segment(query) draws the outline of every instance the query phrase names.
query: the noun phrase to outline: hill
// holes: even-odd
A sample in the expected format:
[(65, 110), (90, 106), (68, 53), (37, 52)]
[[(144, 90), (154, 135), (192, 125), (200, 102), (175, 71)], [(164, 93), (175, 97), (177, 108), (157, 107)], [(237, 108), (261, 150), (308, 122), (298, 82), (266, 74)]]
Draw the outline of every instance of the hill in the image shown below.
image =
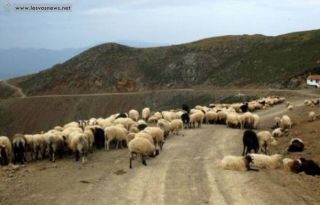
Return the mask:
[(112, 43), (104, 44), (89, 49), (62, 64), (58, 64), (49, 69), (30, 76), (10, 80), (9, 82), (18, 86), (28, 95), (110, 92), (129, 91), (139, 91), (153, 89), (182, 88), (198, 86), (231, 87), (265, 87), (282, 88), (286, 87), (293, 88), (299, 86), (304, 80), (304, 76), (318, 69), (320, 57), (320, 30), (292, 33), (273, 37), (258, 35), (225, 36), (206, 39), (186, 44), (152, 48), (134, 48)]

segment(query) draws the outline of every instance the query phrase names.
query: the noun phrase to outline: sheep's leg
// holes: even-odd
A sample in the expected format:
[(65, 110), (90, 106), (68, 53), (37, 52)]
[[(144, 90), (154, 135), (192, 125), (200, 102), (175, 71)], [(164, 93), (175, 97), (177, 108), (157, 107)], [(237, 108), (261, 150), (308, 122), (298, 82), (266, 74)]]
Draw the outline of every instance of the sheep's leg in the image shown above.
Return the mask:
[(78, 150), (76, 150), (75, 156), (75, 160), (78, 161), (79, 161), (80, 157), (80, 154)]
[(147, 166), (145, 159), (143, 154), (141, 154), (142, 164), (146, 166)]
[(52, 154), (52, 161), (55, 162), (55, 151), (53, 151)]
[(242, 156), (244, 156), (246, 146), (243, 146), (243, 149)]
[(117, 140), (116, 145), (116, 149), (118, 149), (119, 145), (119, 140)]
[(133, 154), (132, 152), (131, 154), (129, 163), (129, 167), (131, 170), (132, 166), (132, 160), (134, 159)]

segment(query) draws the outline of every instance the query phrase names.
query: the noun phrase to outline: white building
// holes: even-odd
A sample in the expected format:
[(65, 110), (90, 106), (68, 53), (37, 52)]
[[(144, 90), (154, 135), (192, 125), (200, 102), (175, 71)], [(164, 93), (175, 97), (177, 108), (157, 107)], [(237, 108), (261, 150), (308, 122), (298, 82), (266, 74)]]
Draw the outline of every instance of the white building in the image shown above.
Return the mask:
[(320, 75), (310, 75), (309, 77), (308, 75), (307, 81), (307, 85), (312, 86), (318, 88), (320, 87)]

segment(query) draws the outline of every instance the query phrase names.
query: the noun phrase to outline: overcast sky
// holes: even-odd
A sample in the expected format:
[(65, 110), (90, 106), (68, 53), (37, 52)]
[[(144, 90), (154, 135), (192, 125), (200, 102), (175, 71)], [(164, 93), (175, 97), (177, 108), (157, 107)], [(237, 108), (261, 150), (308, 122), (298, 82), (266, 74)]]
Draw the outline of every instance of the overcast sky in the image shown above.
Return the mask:
[[(58, 49), (86, 47), (101, 43), (123, 40), (139, 41), (160, 44), (175, 44), (192, 41), (208, 37), (235, 34), (253, 34), (276, 35), (296, 31), (316, 29), (320, 29), (320, 0), (72, 0), (68, 1), (64, 0), (0, 0), (1, 5), (0, 12), (0, 48), (25, 47)], [(8, 2), (12, 4), (21, 3), (72, 3), (72, 12), (56, 12), (28, 13), (8, 11), (4, 11), (3, 4)]]

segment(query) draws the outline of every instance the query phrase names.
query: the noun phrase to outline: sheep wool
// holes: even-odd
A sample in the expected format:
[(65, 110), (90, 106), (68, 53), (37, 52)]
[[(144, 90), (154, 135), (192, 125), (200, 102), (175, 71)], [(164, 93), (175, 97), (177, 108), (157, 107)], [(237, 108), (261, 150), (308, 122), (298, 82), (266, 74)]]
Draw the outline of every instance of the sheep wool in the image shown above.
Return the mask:
[(258, 154), (253, 153), (249, 154), (252, 158), (253, 161), (252, 164), (253, 167), (261, 168), (272, 169), (276, 169), (280, 167), (282, 163), (281, 164), (282, 155), (278, 154), (275, 154), (270, 156), (262, 154)]
[(251, 157), (250, 159), (247, 155), (246, 157), (242, 156), (236, 156), (228, 155), (230, 156), (226, 156), (221, 160), (220, 165), (223, 169), (230, 170), (242, 171), (246, 171), (249, 169), (249, 165), (251, 161)]

